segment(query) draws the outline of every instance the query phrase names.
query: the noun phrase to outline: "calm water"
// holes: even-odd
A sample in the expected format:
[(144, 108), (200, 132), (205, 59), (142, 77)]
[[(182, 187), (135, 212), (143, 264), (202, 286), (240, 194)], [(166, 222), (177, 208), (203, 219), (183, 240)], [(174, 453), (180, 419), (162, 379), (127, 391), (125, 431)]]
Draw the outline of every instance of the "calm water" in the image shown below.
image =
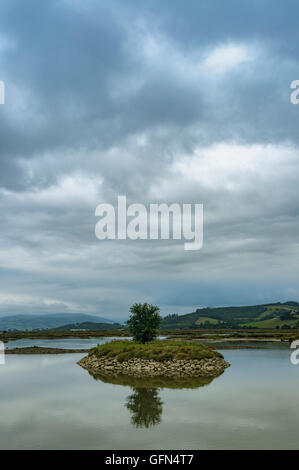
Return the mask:
[[(84, 339), (80, 338), (54, 339), (36, 339), (28, 338), (16, 340), (11, 340), (5, 343), (5, 348), (8, 349), (26, 347), (33, 346), (46, 347), (68, 349), (89, 349), (98, 345), (98, 344), (102, 344), (116, 340), (131, 340), (131, 337), (99, 337), (97, 338), (88, 338)], [(166, 336), (158, 336), (158, 339), (164, 339)]]
[(299, 449), (299, 366), (290, 365), (289, 350), (234, 350), (224, 351), (224, 356), (232, 365), (224, 374), (205, 385), (199, 383), (195, 389), (180, 389), (158, 388), (153, 384), (117, 385), (96, 380), (86, 371), (76, 364), (83, 354), (72, 354), (52, 356), (6, 356), (6, 365), (0, 365), (0, 449), (171, 449)]
[(105, 337), (101, 338), (91, 338), (83, 339), (79, 338), (57, 339), (34, 339), (28, 338), (10, 341), (5, 344), (5, 348), (11, 349), (14, 348), (27, 347), (32, 346), (47, 347), (67, 349), (88, 349), (94, 347), (99, 344), (103, 344), (114, 340), (129, 339), (131, 338), (109, 337)]

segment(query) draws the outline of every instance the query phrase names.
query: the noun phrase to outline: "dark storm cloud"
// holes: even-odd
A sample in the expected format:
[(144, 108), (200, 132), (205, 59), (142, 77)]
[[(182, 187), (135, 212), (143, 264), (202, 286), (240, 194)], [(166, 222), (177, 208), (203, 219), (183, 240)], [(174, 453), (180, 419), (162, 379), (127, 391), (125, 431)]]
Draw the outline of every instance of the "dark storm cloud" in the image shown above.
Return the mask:
[[(3, 120), (1, 140), (7, 153), (11, 155), (31, 157), (39, 152), (61, 146), (74, 147), (93, 143), (102, 146), (108, 146), (132, 133), (165, 124), (186, 127), (191, 123), (198, 123), (204, 126), (216, 119), (216, 128), (221, 124), (222, 111), (204, 101), (206, 89), (209, 85), (200, 81), (191, 83), (175, 72), (175, 66), (168, 70), (161, 64), (155, 67), (150, 60), (136, 54), (147, 31), (154, 36), (161, 33), (182, 56), (188, 56), (191, 50), (209, 49), (227, 41), (261, 41), (269, 44), (277, 58), (276, 66), (280, 63), (280, 49), (285, 47), (286, 37), (290, 39), (290, 57), (297, 34), (297, 27), (292, 29), (294, 4), (290, 4), (289, 11), (278, 2), (274, 8), (269, 2), (243, 3), (241, 8), (238, 2), (229, 8), (222, 2), (213, 2), (209, 5), (191, 1), (186, 8), (180, 1), (175, 4), (147, 2), (137, 8), (135, 4), (115, 2), (40, 2), (31, 0), (25, 3), (18, 1), (2, 1), (0, 23), (2, 35), (13, 43), (3, 55), (2, 67), (4, 79), (15, 84), (29, 94), (23, 108), (15, 111), (19, 114), (17, 122), (3, 112)], [(235, 123), (244, 120), (244, 129), (239, 126), (239, 132), (249, 138), (257, 134), (259, 139), (264, 131), (271, 132), (263, 121), (263, 116), (271, 117), (276, 132), (282, 121), (273, 119), (273, 108), (277, 103), (282, 84), (277, 81), (273, 62), (266, 69), (266, 80), (259, 75), (247, 78), (245, 69), (241, 76), (231, 76), (232, 83), (224, 82), (227, 98), (226, 106), (235, 100), (237, 114), (230, 113), (231, 122), (222, 122), (221, 137), (230, 136)], [(131, 96), (112, 98), (114, 81), (116, 88), (131, 80), (133, 89)], [(143, 30), (131, 39), (129, 52), (127, 42), (141, 18), (145, 25)], [(252, 127), (249, 137), (246, 124), (249, 116), (257, 116), (257, 125)], [(285, 104), (289, 105), (287, 87), (292, 76), (286, 76)], [(30, 121), (32, 106), (35, 112), (34, 126), (39, 125), (38, 133)], [(280, 133), (286, 137), (286, 129), (292, 121), (290, 116)], [(134, 80), (142, 79), (142, 84), (134, 90)], [(269, 13), (276, 19), (277, 25), (269, 22)], [(215, 133), (207, 125), (211, 139), (215, 139)], [(11, 97), (8, 85), (8, 104)], [(280, 42), (279, 30), (283, 35)], [(286, 60), (285, 49), (282, 59)], [(156, 13), (158, 7), (160, 15)]]
[[(120, 316), (132, 302), (144, 299), (161, 303), (165, 311), (189, 309), (195, 304), (219, 304), (270, 301), (272, 296), (299, 298), (294, 284), (298, 274), (297, 252), (298, 214), (297, 182), (299, 175), (298, 108), (290, 104), (290, 82), (298, 78), (299, 68), (297, 15), (299, 7), (295, 1), (224, 1), (199, 2), (163, 1), (80, 1), (2, 0), (0, 7), (0, 78), (6, 82), (6, 105), (0, 107), (0, 203), (2, 223), (2, 240), (0, 248), (3, 294), (0, 299), (2, 311), (35, 311), (80, 310)], [(94, 236), (94, 210), (99, 201), (115, 202), (118, 194), (126, 194), (131, 202), (147, 203), (152, 201), (203, 202), (205, 206), (205, 238), (203, 250), (191, 256), (183, 251), (182, 244), (162, 242), (150, 243), (99, 243)]]

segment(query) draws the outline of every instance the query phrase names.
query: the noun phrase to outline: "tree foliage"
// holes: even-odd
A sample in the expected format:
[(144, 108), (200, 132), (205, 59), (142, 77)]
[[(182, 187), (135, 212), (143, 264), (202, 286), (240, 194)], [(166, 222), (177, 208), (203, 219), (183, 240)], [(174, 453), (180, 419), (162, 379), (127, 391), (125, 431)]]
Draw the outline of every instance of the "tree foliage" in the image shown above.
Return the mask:
[(157, 330), (159, 327), (162, 319), (159, 314), (160, 310), (157, 306), (146, 303), (142, 304), (135, 303), (130, 309), (131, 314), (129, 319), (127, 322), (128, 330), (132, 333), (134, 341), (141, 343), (146, 343), (153, 340), (157, 337)]

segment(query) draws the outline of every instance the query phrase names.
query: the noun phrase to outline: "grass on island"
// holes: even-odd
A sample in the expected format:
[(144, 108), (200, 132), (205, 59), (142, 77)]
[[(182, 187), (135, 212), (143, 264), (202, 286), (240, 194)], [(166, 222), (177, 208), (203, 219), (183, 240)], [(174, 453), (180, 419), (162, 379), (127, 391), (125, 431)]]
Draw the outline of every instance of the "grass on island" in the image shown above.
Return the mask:
[(89, 351), (89, 349), (70, 349), (58, 348), (46, 347), (32, 346), (28, 346), (30, 347), (26, 347), (7, 349), (5, 350), (5, 354), (29, 354), (33, 355), (40, 354), (57, 354), (78, 353), (85, 353)]
[(158, 340), (144, 344), (137, 343), (133, 341), (114, 341), (92, 348), (89, 353), (91, 355), (95, 354), (98, 357), (104, 357), (118, 360), (120, 363), (132, 359), (138, 359), (153, 360), (161, 362), (174, 359), (179, 360), (198, 360), (206, 358), (223, 357), (222, 354), (212, 349), (208, 346), (203, 344), (187, 342), (169, 341)]

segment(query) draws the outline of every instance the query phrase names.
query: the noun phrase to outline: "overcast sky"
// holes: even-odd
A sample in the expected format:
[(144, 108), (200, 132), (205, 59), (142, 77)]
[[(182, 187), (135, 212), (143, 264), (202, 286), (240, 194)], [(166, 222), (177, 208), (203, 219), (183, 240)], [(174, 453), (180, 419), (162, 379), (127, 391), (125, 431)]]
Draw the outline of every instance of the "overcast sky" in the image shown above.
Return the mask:
[[(93, 313), (113, 319), (125, 318), (131, 303), (147, 301), (160, 305), (162, 313), (187, 313), (200, 306), (256, 304), (273, 301), (299, 300), (299, 107), (290, 103), (290, 83), (299, 77), (299, 1), (235, 0), (171, 0), (138, 2), (131, 0), (0, 0), (0, 78), (6, 84), (6, 104), (0, 106), (0, 206), (1, 213), (0, 252), (0, 314), (67, 312)], [(95, 207), (102, 202), (115, 203), (120, 194), (126, 195), (129, 202), (204, 203), (204, 245), (200, 251), (184, 251), (182, 241), (100, 241), (95, 238)]]

